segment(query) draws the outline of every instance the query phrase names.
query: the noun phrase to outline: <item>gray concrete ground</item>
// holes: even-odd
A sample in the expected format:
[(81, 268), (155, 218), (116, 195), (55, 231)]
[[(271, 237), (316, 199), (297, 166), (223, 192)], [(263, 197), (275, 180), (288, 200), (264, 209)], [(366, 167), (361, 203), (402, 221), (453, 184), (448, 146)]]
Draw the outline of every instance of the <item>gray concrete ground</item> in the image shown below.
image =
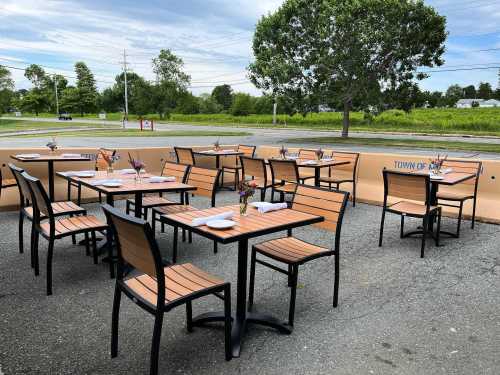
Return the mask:
[[(445, 247), (437, 248), (429, 242), (425, 259), (419, 259), (419, 239), (399, 239), (399, 217), (390, 215), (387, 220), (384, 247), (377, 248), (380, 207), (363, 205), (353, 208), (349, 204), (343, 227), (341, 246), (340, 306), (332, 309), (333, 259), (320, 259), (301, 268), (297, 301), (296, 328), (291, 336), (282, 335), (270, 330), (251, 327), (240, 358), (225, 363), (223, 351), (223, 335), (221, 329), (197, 329), (191, 334), (186, 333), (184, 308), (178, 308), (167, 314), (162, 336), (160, 356), (160, 373), (205, 374), (434, 374), (500, 374), (500, 292), (500, 257), (498, 251), (499, 227), (480, 223), (473, 232), (466, 221), (461, 239), (445, 239)], [(0, 374), (148, 374), (153, 318), (124, 297), (120, 325), (119, 357), (112, 360), (109, 355), (111, 313), (113, 286), (105, 264), (93, 265), (91, 258), (84, 256), (84, 249), (65, 240), (57, 243), (54, 260), (54, 296), (45, 296), (45, 272), (42, 266), (40, 278), (34, 277), (29, 265), (29, 254), (18, 254), (16, 213), (1, 213), (0, 237)], [(218, 255), (213, 255), (211, 242), (194, 235), (194, 243), (180, 246), (180, 262), (191, 262), (235, 284), (236, 278), (236, 245), (220, 246)], [(286, 318), (289, 295), (284, 276), (258, 266), (256, 281), (256, 310)], [(334, 241), (329, 233), (309, 227), (295, 231), (296, 236), (329, 247)], [(195, 313), (221, 309), (221, 300), (209, 297), (194, 303)], [(164, 255), (169, 257), (172, 235), (168, 233), (157, 236)], [(234, 191), (218, 194), (218, 205), (234, 203), (238, 200)], [(194, 199), (193, 204), (205, 208), (206, 200)], [(101, 215), (98, 205), (88, 205), (91, 212)], [(45, 265), (45, 242), (41, 248), (41, 265)], [(446, 218), (443, 225), (449, 229), (456, 223)], [(408, 230), (419, 225), (414, 221), (409, 221)]]

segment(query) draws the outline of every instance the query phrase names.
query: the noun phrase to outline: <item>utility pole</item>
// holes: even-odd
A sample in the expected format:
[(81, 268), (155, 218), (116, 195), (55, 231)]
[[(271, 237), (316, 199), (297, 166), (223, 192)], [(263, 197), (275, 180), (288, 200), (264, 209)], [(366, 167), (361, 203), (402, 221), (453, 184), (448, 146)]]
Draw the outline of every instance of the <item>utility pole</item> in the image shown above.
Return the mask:
[(124, 128), (127, 121), (128, 123), (128, 96), (127, 77), (127, 66), (126, 55), (126, 51), (124, 48), (123, 56), (124, 60), (123, 61), (124, 67), (123, 65), (124, 77), (124, 88), (125, 108), (125, 112), (123, 126)]
[(58, 76), (54, 75), (54, 86), (55, 90), (56, 106), (56, 111), (58, 118), (59, 116), (59, 107), (58, 94), (57, 81), (57, 77)]
[(276, 96), (275, 98), (274, 96), (273, 109), (273, 125), (276, 125), (277, 106)]

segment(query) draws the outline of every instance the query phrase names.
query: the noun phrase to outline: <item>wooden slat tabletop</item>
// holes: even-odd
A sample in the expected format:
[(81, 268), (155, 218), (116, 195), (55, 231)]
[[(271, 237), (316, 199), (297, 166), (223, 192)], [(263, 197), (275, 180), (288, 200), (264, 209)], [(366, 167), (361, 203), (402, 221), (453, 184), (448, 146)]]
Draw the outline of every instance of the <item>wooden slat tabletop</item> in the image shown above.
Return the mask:
[[(234, 242), (243, 238), (250, 238), (291, 228), (308, 225), (324, 221), (323, 217), (289, 209), (284, 209), (263, 214), (259, 213), (257, 209), (249, 206), (246, 217), (239, 214), (239, 205), (231, 206), (219, 207), (202, 210), (192, 211), (169, 215), (164, 216), (168, 223), (190, 229), (197, 233), (224, 243)], [(192, 227), (192, 219), (199, 218), (218, 214), (229, 211), (233, 211), (234, 215), (230, 220), (236, 221), (236, 225), (230, 229), (220, 230), (212, 229), (205, 225), (197, 227)]]
[(11, 158), (22, 162), (38, 162), (59, 161), (88, 161), (92, 160), (90, 158), (86, 156), (72, 157), (64, 157), (61, 155), (59, 155), (41, 154), (40, 157), (36, 158), (25, 158), (21, 156), (14, 155), (10, 155)]
[[(443, 185), (455, 185), (468, 180), (475, 178), (476, 174), (472, 173), (460, 172), (452, 172), (441, 175), (444, 179), (435, 179), (431, 178), (431, 183)], [(416, 174), (429, 175), (428, 172), (417, 171), (413, 173)]]
[(196, 154), (208, 156), (227, 156), (244, 155), (244, 153), (239, 151), (233, 150), (224, 150), (218, 151), (212, 150), (198, 151), (194, 151), (193, 149), (193, 153)]
[[(311, 159), (275, 159), (278, 160), (295, 160), (298, 167), (303, 168), (320, 168), (334, 166), (346, 165), (352, 163), (349, 161), (344, 161), (346, 160), (341, 161), (337, 160), (319, 160), (321, 161), (313, 160), (316, 162), (313, 164), (308, 164), (308, 161), (309, 163)], [(269, 160), (265, 160), (266, 164), (269, 164)]]
[[(130, 194), (138, 192), (142, 192), (147, 193), (152, 192), (185, 191), (196, 190), (196, 187), (178, 182), (149, 183), (147, 179), (153, 175), (146, 173), (142, 175), (142, 183), (136, 182), (134, 174), (124, 174), (118, 173), (108, 174), (104, 171), (97, 171), (95, 177), (91, 178), (82, 178), (74, 176), (68, 176), (64, 174), (66, 172), (58, 172), (57, 175), (68, 180), (75, 182), (94, 190), (102, 192), (106, 194)], [(104, 179), (117, 179), (122, 180), (122, 186), (118, 187), (107, 187), (100, 185), (93, 185), (92, 182)]]

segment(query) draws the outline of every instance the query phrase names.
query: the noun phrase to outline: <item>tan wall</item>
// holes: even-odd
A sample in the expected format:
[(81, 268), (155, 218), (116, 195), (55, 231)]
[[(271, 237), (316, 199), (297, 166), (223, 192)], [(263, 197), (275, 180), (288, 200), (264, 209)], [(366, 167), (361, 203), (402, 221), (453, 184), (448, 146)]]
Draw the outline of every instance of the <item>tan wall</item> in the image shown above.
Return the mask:
[[(382, 168), (407, 170), (417, 169), (419, 163), (428, 163), (428, 157), (407, 155), (371, 153), (361, 153), (358, 176), (358, 200), (364, 202), (372, 204), (381, 204), (383, 196)], [(500, 223), (500, 161), (494, 160), (483, 160), (483, 172), (480, 178), (477, 213), (477, 219), (488, 222)], [(134, 157), (138, 157), (146, 163), (148, 172), (159, 173), (162, 159), (171, 158), (172, 148), (151, 147), (146, 149), (123, 148), (118, 150), (122, 160), (117, 163), (116, 168), (127, 168), (127, 152), (130, 151)], [(16, 189), (5, 189), (0, 200), (0, 210), (11, 209), (18, 204), (18, 194)], [(16, 164), (24, 168), (31, 174), (46, 181), (47, 163), (23, 163), (15, 162)], [(23, 148), (21, 149), (0, 149), (0, 164), (6, 164), (13, 161), (8, 157), (12, 154), (35, 152), (45, 153), (47, 149)], [(55, 163), (55, 171), (93, 169), (93, 162), (67, 162)], [(263, 146), (258, 148), (257, 153), (258, 157), (268, 158), (279, 154), (279, 147), (271, 147)], [(56, 199), (66, 199), (66, 181), (56, 177)], [(63, 151), (87, 154), (95, 154), (98, 149), (84, 148), (68, 148)], [(203, 157), (197, 159), (197, 163), (210, 167), (214, 167), (214, 158)], [(84, 198), (95, 198), (97, 193), (84, 188)], [(471, 203), (467, 202), (465, 208), (465, 215), (471, 215)], [(351, 191), (351, 184), (346, 184), (341, 187), (346, 191)], [(10, 173), (3, 167), (3, 173), (9, 177)], [(298, 151), (298, 148), (288, 148), (292, 152)], [(202, 150), (210, 147), (193, 147)], [(229, 149), (235, 146), (224, 146)], [(229, 173), (227, 179), (232, 178)]]

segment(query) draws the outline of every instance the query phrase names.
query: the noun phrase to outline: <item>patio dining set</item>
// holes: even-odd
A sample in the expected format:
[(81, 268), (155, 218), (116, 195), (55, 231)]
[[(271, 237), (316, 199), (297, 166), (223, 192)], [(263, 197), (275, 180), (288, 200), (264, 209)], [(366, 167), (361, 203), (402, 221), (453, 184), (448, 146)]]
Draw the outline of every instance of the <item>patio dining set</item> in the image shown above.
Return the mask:
[[(0, 189), (19, 189), (19, 253), (25, 253), (24, 222), (29, 221), (31, 232), (29, 243), (30, 263), (36, 277), (40, 274), (40, 236), (48, 241), (46, 256), (46, 295), (54, 294), (52, 278), (55, 245), (60, 239), (70, 237), (74, 245), (80, 244), (85, 247), (85, 253), (97, 265), (101, 256), (108, 262), (110, 277), (116, 279), (112, 311), (111, 356), (118, 356), (118, 333), (121, 299), (123, 294), (154, 317), (150, 364), (150, 374), (157, 374), (164, 314), (177, 307), (185, 305), (187, 330), (219, 321), (224, 325), (224, 344), (226, 361), (240, 356), (245, 335), (252, 325), (260, 325), (274, 329), (283, 334), (291, 334), (294, 327), (299, 267), (314, 260), (333, 257), (334, 279), (332, 305), (336, 308), (339, 303), (341, 230), (349, 199), (356, 206), (357, 177), (360, 154), (353, 152), (300, 149), (296, 154), (282, 148), (278, 154), (266, 158), (256, 157), (256, 146), (240, 145), (233, 148), (216, 148), (200, 151), (185, 147), (174, 147), (175, 158), (169, 157), (162, 161), (161, 172), (157, 177), (130, 159), (132, 169), (115, 170), (112, 165), (118, 154), (118, 150), (102, 149), (93, 157), (75, 154), (25, 154), (11, 155), (13, 162), (8, 165), (12, 179), (3, 178), (0, 168)], [(379, 239), (382, 247), (387, 213), (400, 215), (400, 238), (420, 235), (422, 240), (420, 256), (424, 257), (427, 237), (432, 237), (437, 246), (441, 246), (441, 235), (459, 238), (464, 206), (469, 199), (473, 206), (471, 225), (474, 229), (478, 185), (482, 167), (481, 161), (446, 160), (436, 170), (404, 172), (386, 169), (380, 171), (383, 178), (384, 190)], [(179, 234), (183, 242), (191, 243), (194, 234), (213, 242), (213, 253), (218, 254), (218, 244), (237, 244), (236, 311), (232, 312), (232, 284), (190, 263), (177, 261), (187, 255), (180, 253)], [(257, 264), (285, 275), (290, 292), (289, 316), (286, 321), (254, 309)], [(332, 247), (325, 247), (302, 240), (292, 232), (297, 228), (305, 228), (311, 225), (332, 233)], [(212, 311), (193, 317), (193, 301), (213, 295), (222, 301), (221, 311)], [(82, 190), (91, 190), (97, 193), (104, 216), (89, 215), (82, 198)], [(457, 226), (454, 232), (441, 231), (442, 207), (451, 207), (457, 210)], [(88, 162), (95, 159), (95, 168), (90, 171), (55, 171), (54, 164), (60, 162)], [(48, 191), (38, 177), (30, 174), (22, 167), (31, 163), (46, 163), (48, 168)], [(217, 196), (221, 189), (235, 190), (234, 205), (217, 206)], [(55, 199), (54, 180), (57, 176), (67, 183), (67, 197), (63, 202)], [(172, 236), (171, 258), (167, 259), (157, 240), (157, 236)], [(418, 230), (404, 233), (406, 217), (423, 220)], [(259, 199), (247, 204), (241, 192), (245, 189), (255, 190)], [(201, 210), (190, 203), (194, 196), (206, 201), (210, 208)], [(280, 235), (275, 238), (254, 242), (265, 235)], [(125, 199), (124, 209), (115, 204), (119, 198)], [(226, 178), (229, 174), (233, 177), (228, 185)], [(100, 235), (106, 238), (99, 244)]]

